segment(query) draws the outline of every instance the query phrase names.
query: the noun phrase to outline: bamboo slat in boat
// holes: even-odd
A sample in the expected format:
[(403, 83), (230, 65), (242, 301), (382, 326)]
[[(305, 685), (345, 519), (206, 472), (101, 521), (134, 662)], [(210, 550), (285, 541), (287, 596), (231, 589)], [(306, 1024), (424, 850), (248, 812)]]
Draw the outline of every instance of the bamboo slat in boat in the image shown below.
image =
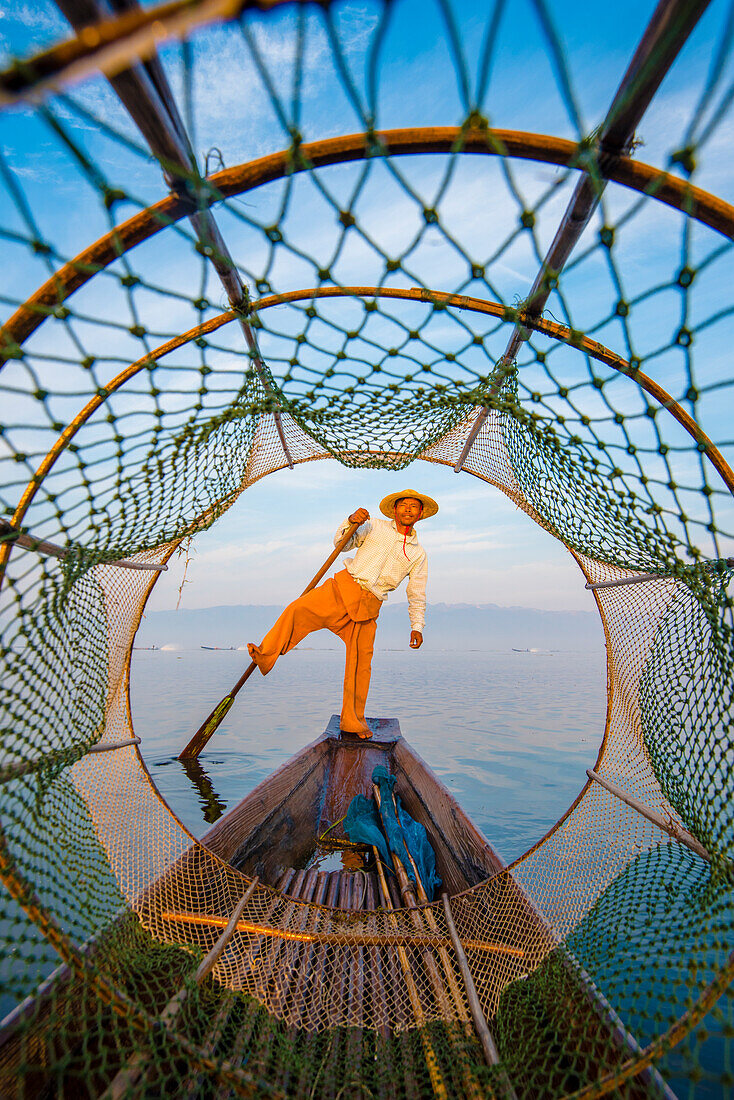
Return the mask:
[[(257, 1080), (269, 1080), (273, 1071), (279, 1069), (282, 1052), (282, 1042), (275, 1038), (282, 1026), (281, 1021), (271, 1022), (272, 1008), (279, 995), (278, 983), (283, 970), (287, 969), (290, 952), (300, 945), (278, 941), (262, 953), (256, 976), (258, 989), (258, 1000), (263, 999), (268, 1016), (261, 1014), (261, 1025), (248, 1053), (247, 1066), (249, 1071), (257, 1076)], [(288, 922), (299, 907), (298, 902), (306, 890), (312, 890), (315, 882), (315, 874), (302, 869), (295, 872), (289, 885), (282, 919)]]
[[(351, 953), (340, 947), (331, 951), (328, 961), (328, 972), (330, 977), (325, 978), (329, 989), (328, 1012), (328, 1023), (330, 1028), (347, 1014), (354, 961)], [(351, 1065), (343, 1026), (333, 1033), (329, 1058), (324, 1071), (323, 1090), (324, 1100), (334, 1100), (342, 1084), (341, 1061)], [(352, 894), (351, 876), (344, 870), (340, 875), (337, 904), (339, 909), (346, 911), (351, 907)]]
[[(415, 1021), (420, 1030), (420, 1035), (433, 1092), (438, 1100), (447, 1100), (448, 1095), (435, 1053), (425, 1030), (426, 1017), (412, 971), (407, 951), (404, 947), (398, 947), (396, 953), (402, 967)], [(377, 849), (374, 849), (383, 905), (386, 910), (393, 910), (384, 873)]]
[[(267, 945), (267, 937), (259, 936), (251, 939), (247, 948), (243, 953), (237, 965), (234, 969), (233, 984), (240, 984), (245, 976), (251, 971), (259, 954)], [(289, 867), (283, 873), (277, 883), (276, 888), (263, 914), (264, 919), (270, 917), (280, 902), (280, 895), (287, 891), (295, 875), (295, 870)]]
[[(288, 952), (292, 945), (283, 939), (273, 938), (261, 954), (260, 961), (257, 967), (257, 979), (258, 995), (263, 997), (266, 1003), (270, 1002), (269, 992), (271, 981), (277, 985), (279, 964), (284, 954)], [(298, 910), (294, 900), (299, 899), (307, 878), (307, 872), (303, 869), (296, 871), (286, 895), (289, 899), (283, 907), (282, 912), (277, 921), (289, 926), (292, 915)]]
[[(395, 1071), (389, 1041), (392, 1036), (392, 1030), (388, 1022), (393, 1016), (387, 995), (386, 984), (384, 979), (381, 952), (376, 946), (366, 948), (367, 967), (366, 972), (369, 977), (367, 985), (369, 992), (368, 1002), (373, 1024), (381, 1040), (376, 1057), (377, 1085), (379, 1100), (390, 1100), (394, 1093)], [(373, 912), (377, 909), (376, 892), (376, 878), (371, 871), (365, 874), (366, 879), (364, 903), (366, 910)]]
[[(356, 1067), (361, 1065), (364, 1039), (363, 1029), (364, 1025), (364, 986), (365, 948), (357, 947), (350, 950), (349, 1007), (347, 1017), (352, 1026), (347, 1037), (347, 1065)], [(351, 885), (351, 907), (355, 912), (361, 910), (364, 896), (364, 877), (362, 873), (354, 873), (349, 876)]]
[[(292, 1004), (292, 1011), (294, 1018), (301, 1019), (305, 1008), (306, 1000), (306, 993), (312, 972), (313, 964), (318, 948), (313, 944), (305, 944), (296, 981), (290, 993)], [(329, 882), (329, 872), (321, 871), (317, 875), (312, 898), (313, 903), (319, 905), (325, 904)], [(313, 918), (313, 929), (317, 932), (322, 916), (317, 912)]]
[[(304, 1048), (304, 1064), (295, 1091), (296, 1100), (312, 1099), (318, 1077), (322, 1072), (325, 1059), (321, 1050), (324, 1039), (322, 1035), (316, 1034), (317, 1028), (323, 1025), (321, 997), (314, 994), (317, 989), (322, 993), (331, 977), (331, 969), (328, 946), (323, 944), (315, 945), (311, 968), (312, 974), (311, 994), (309, 998), (307, 1018), (304, 1022), (311, 1034)], [(325, 905), (329, 908), (335, 908), (338, 902), (342, 873), (337, 870), (329, 873)], [(317, 1080), (313, 1078), (314, 1063), (317, 1067)]]
[[(285, 1010), (291, 989), (295, 983), (306, 944), (295, 942), (291, 942), (283, 945), (283, 949), (276, 958), (273, 966), (274, 982), (274, 990), (272, 996), (272, 1010), (275, 1015), (282, 1015)], [(308, 902), (312, 901), (316, 886), (317, 872), (313, 867), (306, 874), (298, 900)], [(294, 911), (296, 928), (305, 930), (309, 920), (309, 911), (305, 908), (295, 907)]]
[[(348, 1014), (349, 1021), (356, 1027), (361, 1029), (364, 1025), (364, 948), (356, 947), (352, 952), (353, 960), (350, 990), (350, 1010)], [(351, 908), (355, 912), (362, 909), (365, 889), (364, 878), (361, 873), (354, 873), (350, 876), (352, 889)]]
[[(313, 977), (313, 987), (323, 990), (328, 979), (327, 967), (329, 950), (327, 945), (323, 944), (316, 949), (312, 965)], [(330, 872), (329, 883), (325, 903), (328, 908), (333, 908), (337, 906), (340, 886), (341, 871)], [(316, 1030), (320, 1023), (320, 999), (311, 995), (306, 1025), (309, 1030)]]
[[(313, 962), (319, 949), (313, 944), (305, 944), (295, 983), (290, 993), (292, 1004), (292, 1017), (301, 1020), (305, 1014), (306, 998), (313, 967)], [(321, 871), (317, 875), (312, 900), (315, 905), (324, 905), (329, 883), (329, 872)], [(296, 1066), (288, 1062), (285, 1066), (282, 1078), (277, 1084), (284, 1094), (288, 1096), (291, 1078)], [(293, 1024), (288, 1030), (288, 1038), (294, 1043), (300, 1029)], [(314, 928), (318, 928), (321, 914), (317, 913), (314, 918)]]
[[(385, 1018), (390, 1021), (395, 1020), (396, 1029), (399, 1034), (405, 1034), (415, 1025), (409, 1007), (409, 1000), (404, 976), (396, 951), (382, 952), (376, 949), (377, 953), (377, 963), (380, 970), (380, 978), (387, 1008)], [(413, 1053), (410, 1044), (406, 1041), (398, 1048), (391, 1049), (395, 1059), (393, 1069), (395, 1076), (402, 1078), (403, 1089), (408, 1100), (421, 1100), (418, 1089), (418, 1078)], [(389, 895), (382, 893), (378, 872), (370, 873), (375, 909), (382, 911), (389, 907), (385, 900)], [(391, 1032), (390, 1025), (386, 1025), (386, 1037), (390, 1038)]]

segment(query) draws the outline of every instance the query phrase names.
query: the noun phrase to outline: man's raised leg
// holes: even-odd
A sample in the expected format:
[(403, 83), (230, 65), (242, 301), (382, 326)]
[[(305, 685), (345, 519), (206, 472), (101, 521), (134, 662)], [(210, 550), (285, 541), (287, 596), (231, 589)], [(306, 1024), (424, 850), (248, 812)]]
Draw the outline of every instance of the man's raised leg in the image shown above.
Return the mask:
[(344, 610), (338, 598), (333, 580), (332, 579), (300, 597), (287, 606), (259, 646), (249, 643), (247, 648), (251, 658), (257, 665), (263, 675), (270, 671), (278, 658), (293, 648), (305, 637), (312, 632), (330, 626), (334, 617), (344, 618)]

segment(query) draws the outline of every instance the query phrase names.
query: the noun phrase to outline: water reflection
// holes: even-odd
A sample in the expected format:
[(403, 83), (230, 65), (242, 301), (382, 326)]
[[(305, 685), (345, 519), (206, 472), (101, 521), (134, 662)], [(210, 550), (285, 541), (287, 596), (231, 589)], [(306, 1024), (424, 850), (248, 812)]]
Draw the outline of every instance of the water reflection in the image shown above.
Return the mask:
[(188, 778), (198, 793), (205, 821), (209, 824), (216, 822), (222, 815), (227, 807), (227, 803), (218, 797), (209, 776), (197, 758), (180, 761), (182, 767)]
[[(202, 817), (205, 824), (212, 824), (220, 818), (227, 808), (229, 803), (218, 795), (209, 776), (198, 759), (189, 759), (181, 762), (177, 757), (167, 757), (163, 759), (147, 759), (148, 766), (159, 790), (168, 795), (167, 801), (173, 810), (188, 827), (191, 823), (191, 809), (194, 802), (191, 790), (192, 786), (198, 796), (198, 811), (196, 815), (196, 823)], [(177, 776), (186, 775), (188, 784), (179, 784), (173, 776), (163, 779), (159, 769), (168, 768)], [(182, 803), (185, 812), (180, 812)], [(222, 761), (213, 761), (215, 765)], [(175, 792), (174, 798), (169, 796)]]

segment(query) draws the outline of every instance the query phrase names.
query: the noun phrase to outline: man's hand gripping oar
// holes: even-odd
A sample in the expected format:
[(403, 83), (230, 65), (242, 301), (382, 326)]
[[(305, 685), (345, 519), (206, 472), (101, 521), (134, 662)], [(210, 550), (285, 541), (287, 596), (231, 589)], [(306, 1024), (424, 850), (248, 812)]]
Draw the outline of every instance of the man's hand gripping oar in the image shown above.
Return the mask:
[[(248, 667), (229, 693), (220, 701), (194, 735), (177, 759), (184, 760), (198, 757), (208, 741), (217, 729), (232, 706), (236, 696), (257, 667), (254, 660)], [(345, 547), (361, 523), (357, 521), (352, 523), (332, 553), (301, 594), (304, 595), (316, 586)]]

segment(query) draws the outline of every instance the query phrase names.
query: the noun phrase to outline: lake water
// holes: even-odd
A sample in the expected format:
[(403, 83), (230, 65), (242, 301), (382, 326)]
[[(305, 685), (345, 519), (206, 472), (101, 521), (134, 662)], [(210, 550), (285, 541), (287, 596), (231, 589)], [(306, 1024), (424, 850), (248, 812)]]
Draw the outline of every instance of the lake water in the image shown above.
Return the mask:
[[(404, 736), (443, 781), (499, 853), (508, 861), (523, 853), (559, 819), (586, 781), (585, 769), (594, 765), (605, 725), (606, 678), (604, 652), (425, 651), (375, 651), (367, 716), (398, 718)], [(332, 714), (340, 710), (344, 651), (298, 649), (284, 657), (266, 679), (257, 673), (247, 682), (229, 714), (199, 759), (211, 785), (205, 800), (176, 757), (217, 701), (229, 691), (249, 661), (246, 651), (135, 651), (132, 666), (131, 695), (135, 727), (147, 765), (164, 798), (195, 836), (204, 833), (214, 805), (231, 807), (283, 761), (322, 732)]]

